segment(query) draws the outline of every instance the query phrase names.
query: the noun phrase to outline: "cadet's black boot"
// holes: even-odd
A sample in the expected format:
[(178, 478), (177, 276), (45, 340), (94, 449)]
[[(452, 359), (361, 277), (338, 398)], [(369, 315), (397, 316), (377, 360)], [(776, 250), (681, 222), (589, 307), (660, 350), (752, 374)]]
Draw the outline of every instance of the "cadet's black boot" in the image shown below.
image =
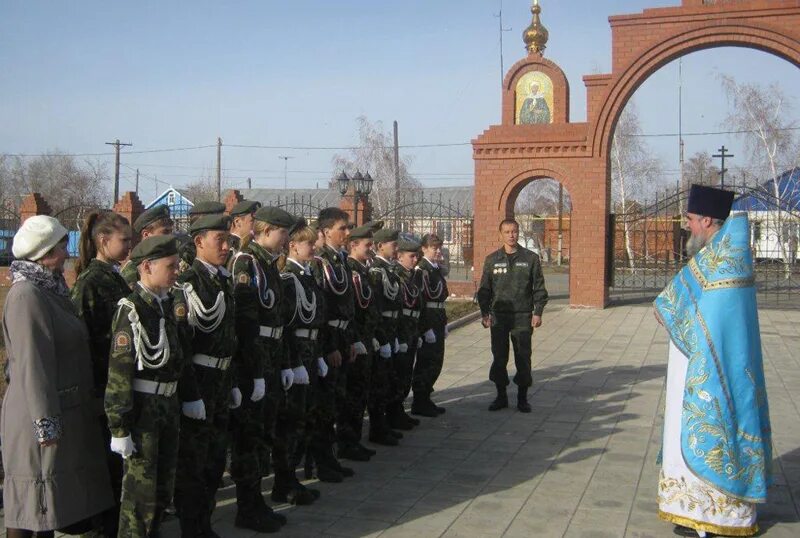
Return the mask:
[(413, 414), (433, 418), (438, 417), (440, 414), (431, 400), (429, 395), (424, 396), (415, 394), (412, 405), (411, 412)]
[(389, 429), (384, 430), (371, 430), (369, 436), (369, 441), (376, 444), (384, 446), (396, 446), (399, 444), (398, 439), (391, 434)]
[(525, 413), (529, 413), (533, 410), (527, 399), (527, 395), (528, 387), (518, 387), (518, 396), (517, 407), (520, 412)]
[(360, 449), (357, 444), (351, 443), (340, 444), (337, 454), (339, 458), (348, 460), (366, 462), (370, 460), (370, 454)]
[(285, 525), (287, 522), (287, 518), (282, 514), (275, 512), (266, 502), (262, 493), (261, 480), (260, 478), (254, 483), (252, 491), (254, 505), (259, 512), (265, 517), (270, 517), (277, 520), (281, 525)]
[(399, 408), (399, 411), (404, 420), (413, 426), (418, 426), (422, 422), (418, 419), (414, 418), (407, 414), (403, 405), (401, 404)]
[(439, 415), (444, 414), (446, 413), (446, 409), (444, 407), (436, 405), (434, 402), (430, 401), (430, 403)]
[(489, 406), (489, 411), (496, 411), (508, 407), (508, 399), (506, 390), (505, 386), (497, 385), (497, 395), (494, 401)]
[(389, 425), (392, 429), (399, 430), (409, 431), (413, 428), (414, 424), (406, 420), (406, 416), (402, 407), (402, 404), (394, 403), (389, 406), (387, 412), (387, 416)]
[[(256, 490), (255, 484), (236, 483), (237, 511), (234, 524), (238, 528), (242, 528), (259, 532), (270, 533), (277, 532), (282, 527), (282, 523), (264, 510), (259, 504), (257, 497), (261, 495), (260, 490)], [(204, 534), (208, 531), (204, 525)], [(210, 529), (210, 521), (207, 528)]]
[(357, 445), (358, 449), (367, 454), (371, 457), (377, 454), (377, 451), (376, 451), (365, 446), (359, 442)]
[(271, 499), (275, 502), (287, 503), (297, 505), (311, 505), (318, 497), (311, 491), (300, 484), (294, 476), (294, 471), (280, 471), (276, 470), (273, 486), (271, 493)]

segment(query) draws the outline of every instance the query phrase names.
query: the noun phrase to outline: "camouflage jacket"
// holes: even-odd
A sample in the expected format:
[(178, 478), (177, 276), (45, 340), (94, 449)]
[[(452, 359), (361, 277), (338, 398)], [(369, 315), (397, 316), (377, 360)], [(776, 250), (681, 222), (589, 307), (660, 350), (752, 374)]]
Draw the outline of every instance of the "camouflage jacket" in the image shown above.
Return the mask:
[[(323, 353), (323, 342), (321, 338), (326, 327), (325, 306), (325, 295), (317, 284), (317, 279), (292, 260), (288, 260), (281, 275), (281, 281), (283, 298), (282, 307), (286, 322), (285, 326), (284, 339), (287, 345), (286, 352), (292, 367), (300, 365), (302, 360), (316, 359)], [(294, 335), (296, 329), (309, 329), (318, 331), (317, 339), (313, 341), (305, 340)]]
[(138, 266), (131, 261), (129, 260), (120, 268), (120, 274), (131, 290), (134, 286), (139, 280)]
[(373, 352), (372, 341), (375, 336), (376, 329), (381, 322), (381, 315), (375, 289), (370, 279), (369, 270), (364, 264), (352, 258), (348, 258), (347, 263), (351, 270), (354, 293), (355, 306), (354, 323), (354, 336), (357, 341), (361, 341), (369, 352)]
[[(124, 302), (120, 302), (113, 320), (113, 344), (109, 354), (109, 377), (105, 395), (105, 408), (111, 432), (114, 437), (128, 436), (136, 418), (133, 385), (135, 379), (167, 383), (181, 380), (181, 399), (189, 402), (200, 398), (189, 389), (194, 385), (193, 372), (187, 366), (188, 358), (184, 356), (178, 333), (178, 327), (173, 314), (173, 299), (169, 296), (160, 300), (142, 286), (138, 284)], [(145, 346), (144, 351), (152, 357), (140, 367), (137, 345)], [(163, 318), (165, 333), (160, 334), (160, 323)], [(162, 366), (153, 367), (163, 361)], [(138, 324), (134, 321), (138, 315)]]
[[(399, 279), (394, 270), (394, 264), (376, 256), (370, 268), (369, 273), (373, 288), (376, 292), (376, 297), (378, 309), (382, 316), (381, 321), (378, 325), (375, 336), (381, 345), (394, 342), (394, 338), (398, 338), (398, 320), (402, 307), (402, 299)], [(391, 317), (387, 314), (391, 313)]]
[(432, 308), (431, 303), (444, 303), (449, 295), (446, 281), (439, 268), (434, 267), (424, 256), (418, 263), (415, 269), (415, 279), (421, 292), (421, 313), (419, 325), (420, 333), (424, 333), (428, 330), (434, 328), (443, 329), (447, 322), (447, 314), (444, 308)]
[(326, 355), (339, 349), (339, 344), (347, 346), (355, 342), (352, 330), (352, 320), (354, 319), (354, 299), (351, 273), (346, 261), (346, 255), (342, 252), (338, 252), (326, 245), (321, 249), (312, 266), (312, 272), (324, 296), (325, 309), (324, 309), (326, 321), (343, 320), (351, 322), (345, 331), (326, 324), (322, 331), (323, 335), (322, 342), (323, 350)]
[(395, 272), (400, 282), (400, 293), (402, 300), (402, 309), (398, 319), (398, 338), (401, 343), (405, 343), (411, 346), (419, 335), (419, 321), (421, 313), (421, 291), (415, 278), (415, 271), (406, 269), (399, 263), (395, 265)]
[(110, 264), (94, 259), (80, 275), (71, 291), (71, 298), (79, 316), (86, 324), (90, 339), (90, 348), (95, 388), (95, 394), (99, 399), (103, 396), (108, 378), (108, 368), (109, 352), (111, 348), (112, 322), (118, 301), (129, 295), (131, 291), (126, 283)]

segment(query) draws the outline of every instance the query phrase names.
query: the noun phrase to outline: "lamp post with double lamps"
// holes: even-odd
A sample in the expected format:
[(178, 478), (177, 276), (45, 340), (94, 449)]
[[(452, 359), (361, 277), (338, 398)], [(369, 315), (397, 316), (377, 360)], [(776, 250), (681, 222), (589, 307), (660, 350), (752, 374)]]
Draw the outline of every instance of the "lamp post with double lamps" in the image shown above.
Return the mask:
[(372, 188), (374, 180), (367, 171), (363, 176), (358, 170), (351, 179), (343, 170), (340, 175), (336, 178), (338, 189), (342, 197), (346, 196), (352, 181), (353, 189), (353, 220), (354, 224), (358, 225), (358, 207), (359, 201), (363, 199), (365, 207)]

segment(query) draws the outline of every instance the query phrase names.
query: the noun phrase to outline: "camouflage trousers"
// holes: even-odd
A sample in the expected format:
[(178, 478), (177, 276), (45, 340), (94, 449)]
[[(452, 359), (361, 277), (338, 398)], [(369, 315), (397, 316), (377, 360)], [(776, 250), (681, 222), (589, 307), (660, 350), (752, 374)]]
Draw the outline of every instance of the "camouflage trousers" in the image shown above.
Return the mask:
[[(313, 406), (310, 412), (310, 420), (311, 424), (310, 441), (311, 448), (315, 451), (330, 452), (336, 439), (335, 426), (337, 416), (341, 414), (340, 410), (343, 406), (343, 402), (346, 395), (346, 388), (348, 368), (349, 347), (344, 344), (344, 331), (339, 331), (340, 345), (336, 346), (342, 355), (342, 363), (340, 367), (332, 367), (329, 362), (328, 372), (325, 378), (319, 378), (317, 384), (313, 389)], [(314, 367), (311, 373), (316, 373), (316, 367)]]
[(347, 445), (359, 443), (362, 437), (364, 413), (367, 407), (371, 382), (372, 353), (356, 356), (355, 361), (348, 365), (346, 381), (346, 390), (338, 408), (337, 425), (337, 437), (340, 448)]
[(371, 360), (372, 360), (370, 372), (370, 389), (367, 400), (368, 410), (370, 421), (370, 431), (373, 433), (382, 433), (388, 430), (389, 428), (386, 418), (386, 411), (387, 407), (390, 402), (389, 398), (396, 383), (396, 376), (392, 365), (393, 357), (387, 358), (382, 358), (377, 352), (373, 352)]
[(417, 340), (415, 336), (408, 344), (408, 350), (405, 352), (400, 352), (395, 355), (392, 360), (392, 365), (395, 377), (395, 382), (392, 393), (388, 397), (389, 403), (398, 404), (402, 404), (408, 395), (411, 389), (415, 358), (417, 351)]
[(229, 407), (231, 384), (230, 372), (201, 366), (189, 366), (194, 368), (200, 392), (206, 411), (206, 420), (195, 420), (181, 415), (179, 450), (175, 494), (175, 501), (180, 514), (182, 527), (185, 522), (207, 522), (214, 505), (216, 493), (225, 468), (228, 437)]
[(290, 352), (295, 355), (299, 355), (302, 363), (309, 373), (310, 385), (298, 385), (294, 384), (287, 390), (282, 392), (282, 397), (277, 402), (273, 443), (272, 460), (276, 474), (293, 472), (305, 453), (308, 446), (311, 429), (312, 394), (319, 383), (317, 367), (317, 357), (318, 353), (314, 342), (304, 340), (293, 342)]
[(412, 383), (413, 392), (415, 396), (428, 397), (433, 391), (433, 387), (441, 372), (443, 366), (445, 342), (444, 341), (444, 324), (433, 327), (436, 338), (436, 342), (431, 344), (427, 343), (423, 340), (422, 346), (416, 351), (416, 361), (413, 368)]
[[(254, 383), (252, 379), (244, 379), (239, 381), (238, 386), (242, 394), (242, 404), (230, 412), (230, 449), (231, 455), (230, 474), (233, 481), (238, 484), (252, 484), (262, 477), (269, 474), (268, 460), (265, 461), (265, 455), (269, 453), (266, 448), (264, 410), (266, 396), (257, 402), (253, 402), (251, 398)], [(278, 389), (265, 377), (268, 393)]]
[(178, 450), (180, 417), (180, 407), (177, 395), (166, 397), (134, 392), (134, 422), (131, 428), (131, 436), (137, 451), (125, 460), (118, 534), (119, 538), (135, 538), (153, 536), (158, 531), (163, 513), (172, 499)]

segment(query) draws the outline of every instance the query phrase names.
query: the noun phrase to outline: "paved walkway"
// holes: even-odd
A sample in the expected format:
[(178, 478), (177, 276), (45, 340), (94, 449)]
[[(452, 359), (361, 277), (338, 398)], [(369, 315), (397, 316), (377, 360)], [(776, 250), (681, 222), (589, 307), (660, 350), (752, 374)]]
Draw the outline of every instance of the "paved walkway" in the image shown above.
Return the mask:
[[(656, 455), (660, 446), (667, 339), (647, 306), (625, 306), (600, 311), (572, 310), (556, 304), (546, 310), (545, 325), (534, 336), (534, 412), (528, 416), (509, 409), (493, 414), (485, 411), (494, 391), (486, 380), (490, 358), (488, 332), (475, 322), (452, 333), (447, 343), (446, 364), (433, 398), (448, 409), (446, 416), (426, 420), (395, 448), (376, 447), (380, 452), (370, 463), (353, 464), (357, 475), (342, 484), (315, 484), (324, 495), (313, 507), (276, 507), (288, 516), (289, 523), (278, 536), (474, 537), (478, 536), (539, 537), (672, 537), (671, 526), (656, 519)], [(762, 532), (769, 537), (800, 537), (800, 311), (763, 310), (760, 317), (774, 433), (776, 482), (768, 503), (759, 510)], [(215, 514), (217, 532), (223, 537), (250, 537), (258, 535), (233, 528), (235, 510), (233, 486), (221, 490), (221, 503)], [(165, 536), (178, 537), (177, 521), (165, 522)]]

